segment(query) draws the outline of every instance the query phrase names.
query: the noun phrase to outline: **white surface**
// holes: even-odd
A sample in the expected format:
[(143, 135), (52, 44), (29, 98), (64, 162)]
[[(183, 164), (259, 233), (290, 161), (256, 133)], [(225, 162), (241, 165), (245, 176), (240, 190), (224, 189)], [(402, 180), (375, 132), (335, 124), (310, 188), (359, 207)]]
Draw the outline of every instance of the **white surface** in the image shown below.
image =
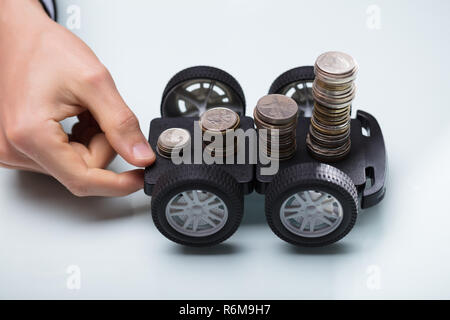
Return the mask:
[[(446, 1), (210, 1), (59, 1), (60, 22), (65, 25), (67, 4), (75, 4), (81, 7), (81, 30), (75, 30), (95, 51), (112, 73), (124, 98), (137, 114), (145, 134), (151, 119), (159, 115), (159, 105), (163, 87), (173, 74), (188, 66), (203, 64), (220, 67), (234, 75), (242, 85), (247, 98), (249, 115), (258, 98), (266, 93), (272, 81), (282, 72), (292, 67), (311, 64), (320, 53), (329, 50), (340, 50), (350, 53), (359, 63), (358, 90), (353, 109), (361, 108), (376, 116), (383, 129), (389, 155), (389, 177), (386, 199), (376, 207), (362, 212), (352, 232), (338, 244), (322, 249), (297, 249), (279, 240), (265, 223), (262, 196), (254, 195), (247, 198), (244, 222), (231, 240), (216, 248), (197, 250), (180, 247), (166, 240), (154, 227), (149, 212), (150, 199), (141, 192), (122, 199), (77, 199), (49, 177), (0, 169), (0, 298), (225, 298), (450, 298), (450, 215), (449, 202), (450, 112), (448, 93), (450, 80), (449, 47), (450, 24), (448, 17), (450, 3)], [(366, 25), (368, 6), (374, 4), (381, 8), (381, 30), (371, 30)], [(66, 285), (69, 265), (79, 266), (81, 273), (81, 289), (69, 290)], [(112, 166), (119, 171), (129, 167), (119, 158)]]

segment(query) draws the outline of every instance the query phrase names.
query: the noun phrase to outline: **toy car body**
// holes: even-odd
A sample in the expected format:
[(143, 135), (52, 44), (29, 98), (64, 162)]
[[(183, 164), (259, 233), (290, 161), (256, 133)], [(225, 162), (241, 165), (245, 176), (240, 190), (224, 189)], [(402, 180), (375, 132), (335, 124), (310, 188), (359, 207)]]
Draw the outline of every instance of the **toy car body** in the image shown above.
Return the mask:
[[(309, 83), (314, 80), (313, 68), (308, 66), (290, 70), (276, 79), (269, 92), (291, 96), (299, 106), (296, 153), (291, 159), (279, 162), (279, 171), (273, 175), (263, 175), (261, 169), (266, 166), (259, 161), (255, 164), (248, 162), (249, 145), (246, 141), (246, 162), (242, 164), (207, 164), (203, 162), (195, 164), (174, 164), (171, 160), (158, 156), (155, 164), (147, 168), (145, 174), (145, 192), (152, 197), (152, 216), (156, 226), (166, 237), (180, 244), (194, 246), (205, 246), (217, 244), (229, 238), (239, 226), (243, 213), (243, 195), (251, 193), (255, 189), (258, 193), (265, 194), (265, 212), (268, 222), (274, 233), (287, 242), (302, 246), (321, 246), (333, 243), (344, 237), (353, 227), (359, 210), (374, 206), (383, 199), (385, 192), (386, 164), (386, 151), (380, 126), (373, 116), (363, 111), (356, 111), (356, 118), (351, 120), (351, 151), (344, 159), (333, 163), (322, 163), (313, 158), (306, 149), (305, 139), (309, 126), (312, 103)], [(236, 80), (224, 71), (209, 67), (194, 67), (182, 71), (172, 78), (163, 95), (161, 108), (163, 117), (153, 120), (150, 127), (149, 142), (155, 150), (159, 134), (166, 129), (175, 127), (187, 129), (193, 135), (194, 122), (202, 112), (211, 107), (226, 106), (241, 114), (241, 129), (254, 128), (253, 120), (245, 115), (245, 101), (242, 90)], [(216, 84), (220, 90), (214, 91)]]

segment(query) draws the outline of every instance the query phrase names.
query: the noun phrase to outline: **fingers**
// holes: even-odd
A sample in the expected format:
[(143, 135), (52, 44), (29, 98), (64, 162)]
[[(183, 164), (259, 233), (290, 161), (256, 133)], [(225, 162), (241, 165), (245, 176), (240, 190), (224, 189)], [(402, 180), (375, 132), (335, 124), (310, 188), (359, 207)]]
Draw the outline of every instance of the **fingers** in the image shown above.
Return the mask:
[(90, 111), (86, 111), (77, 116), (79, 120), (72, 128), (72, 132), (70, 136), (70, 140), (73, 141), (79, 142), (87, 146), (92, 139), (92, 137), (99, 133), (103, 133), (95, 120), (89, 112)]
[(77, 194), (80, 196), (98, 196), (119, 197), (128, 195), (142, 189), (144, 185), (144, 171), (141, 169), (132, 170), (118, 174), (111, 171), (96, 168), (92, 168), (87, 170), (85, 177), (87, 183), (87, 189), (85, 186), (85, 190), (81, 190), (81, 194)]
[(76, 94), (81, 104), (88, 108), (100, 126), (106, 137), (114, 149), (128, 162), (136, 166), (142, 167), (150, 165), (155, 159), (155, 155), (141, 131), (138, 120), (134, 114), (125, 103), (117, 90), (113, 80), (108, 71), (103, 67), (93, 71), (92, 70), (90, 75), (84, 77), (84, 81), (76, 90)]
[[(89, 166), (105, 165), (111, 157), (112, 152), (103, 135), (96, 135), (88, 148), (80, 144), (70, 143), (60, 124), (54, 121), (48, 121), (42, 125), (42, 129), (45, 134), (32, 136), (27, 143), (22, 145), (22, 148), (26, 148), (28, 154), (51, 175), (59, 181), (75, 195), (82, 197), (87, 196), (124, 196), (137, 191), (143, 188), (143, 170), (134, 170), (118, 174), (107, 170), (91, 167)], [(47, 146), (42, 149), (42, 145)]]
[(90, 141), (87, 147), (85, 145), (75, 142), (70, 143), (74, 149), (83, 159), (89, 168), (106, 168), (109, 164), (114, 158), (116, 154), (114, 150), (111, 146), (103, 133), (100, 133), (93, 136)]
[(80, 197), (91, 196), (119, 197), (133, 193), (143, 188), (143, 170), (139, 169), (125, 172), (118, 174), (111, 171), (98, 168), (89, 168), (76, 153), (75, 150), (61, 148), (59, 152), (54, 152), (53, 155), (49, 155), (49, 163), (55, 164), (59, 162), (54, 156), (60, 158), (71, 159), (69, 164), (60, 163), (50, 170), (55, 177), (71, 192), (75, 195)]

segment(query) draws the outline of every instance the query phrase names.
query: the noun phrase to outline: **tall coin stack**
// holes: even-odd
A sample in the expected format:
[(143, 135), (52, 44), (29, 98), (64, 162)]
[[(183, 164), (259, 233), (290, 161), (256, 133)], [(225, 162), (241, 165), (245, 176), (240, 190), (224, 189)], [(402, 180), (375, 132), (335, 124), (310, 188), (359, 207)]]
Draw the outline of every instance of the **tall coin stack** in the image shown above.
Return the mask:
[(316, 159), (330, 162), (337, 161), (345, 157), (349, 153), (351, 146), (350, 133), (351, 111), (351, 105), (355, 95), (355, 86), (354, 82), (358, 70), (358, 66), (352, 57), (347, 54), (340, 52), (327, 52), (320, 55), (317, 59), (314, 67), (315, 77), (313, 84), (314, 109), (308, 134), (307, 133), (306, 143), (309, 150)]
[[(269, 158), (281, 160), (286, 160), (292, 157), (296, 151), (296, 133), (298, 114), (298, 104), (292, 99), (283, 95), (276, 94), (272, 94), (263, 97), (259, 100), (254, 110), (254, 118), (255, 124), (258, 129), (267, 129), (267, 136), (259, 134), (260, 149), (261, 147)], [(278, 137), (278, 142), (275, 141)]]
[[(234, 155), (236, 150), (236, 142), (233, 135), (233, 141), (227, 144), (226, 134), (230, 133), (240, 126), (240, 118), (238, 114), (229, 108), (221, 107), (215, 107), (217, 108), (212, 108), (205, 111), (200, 118), (200, 124), (203, 136), (207, 132), (210, 136), (215, 137), (209, 142), (204, 142), (203, 145), (204, 149), (213, 157), (229, 157)], [(216, 137), (221, 137), (223, 142), (222, 146), (218, 148), (212, 147), (212, 142), (216, 141)]]

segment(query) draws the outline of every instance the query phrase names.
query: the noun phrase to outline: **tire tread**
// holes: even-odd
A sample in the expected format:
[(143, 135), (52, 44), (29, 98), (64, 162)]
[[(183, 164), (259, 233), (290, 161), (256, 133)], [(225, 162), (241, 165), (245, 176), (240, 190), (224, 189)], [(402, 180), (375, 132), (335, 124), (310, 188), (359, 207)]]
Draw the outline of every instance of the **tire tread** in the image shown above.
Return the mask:
[(269, 90), (269, 94), (276, 94), (281, 92), (279, 91), (291, 83), (299, 81), (309, 81), (307, 80), (313, 81), (315, 77), (314, 72), (314, 66), (300, 66), (302, 67), (297, 67), (289, 70), (285, 72), (276, 78), (272, 84)]
[(265, 207), (267, 222), (276, 235), (282, 239), (292, 244), (299, 245), (299, 243), (293, 241), (280, 232), (275, 226), (272, 217), (273, 205), (280, 194), (290, 189), (300, 181), (302, 185), (315, 184), (319, 183), (332, 188), (338, 188), (347, 201), (352, 203), (351, 221), (345, 230), (331, 239), (324, 242), (316, 243), (314, 241), (302, 243), (301, 246), (324, 246), (335, 242), (341, 239), (348, 234), (353, 227), (356, 221), (358, 210), (358, 195), (356, 187), (350, 177), (339, 169), (323, 163), (306, 163), (289, 167), (282, 171), (280, 171), (269, 186), (266, 195)]
[(209, 66), (193, 66), (195, 67), (190, 67), (183, 70), (174, 75), (169, 81), (164, 90), (161, 101), (161, 115), (164, 116), (163, 110), (165, 99), (168, 93), (176, 86), (188, 80), (204, 78), (209, 79), (220, 81), (233, 89), (240, 99), (242, 103), (243, 107), (243, 115), (245, 115), (245, 106), (246, 106), (244, 93), (242, 88), (238, 82), (235, 78), (225, 71), (218, 68), (213, 67)]
[[(220, 169), (211, 167), (204, 165), (191, 165), (180, 168), (176, 168), (160, 176), (155, 185), (152, 195), (151, 208), (153, 221), (158, 230), (169, 239), (177, 243), (190, 246), (210, 246), (218, 244), (229, 238), (236, 231), (239, 226), (243, 216), (243, 192), (242, 187), (231, 175)], [(231, 230), (216, 240), (206, 243), (200, 243), (188, 242), (180, 239), (167, 232), (162, 225), (157, 214), (158, 209), (163, 205), (162, 201), (165, 194), (171, 190), (186, 184), (187, 183), (201, 183), (212, 184), (226, 194), (230, 199), (232, 203), (232, 207), (228, 209), (229, 214), (228, 219), (232, 219), (230, 213), (234, 211), (234, 224)]]

